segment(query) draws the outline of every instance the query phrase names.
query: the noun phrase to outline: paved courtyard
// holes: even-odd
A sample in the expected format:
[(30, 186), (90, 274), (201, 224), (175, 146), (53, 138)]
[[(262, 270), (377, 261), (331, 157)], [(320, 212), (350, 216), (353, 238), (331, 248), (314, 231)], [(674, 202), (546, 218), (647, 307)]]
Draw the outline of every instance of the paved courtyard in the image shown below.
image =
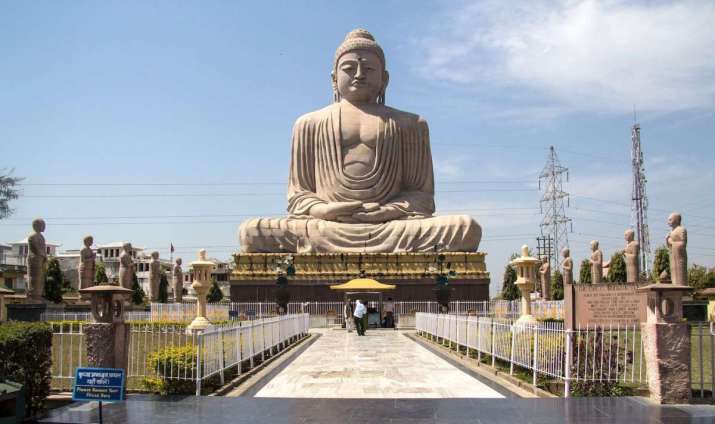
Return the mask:
[(389, 330), (368, 331), (366, 337), (359, 337), (354, 333), (348, 333), (343, 330), (328, 330), (322, 332), (320, 338), (259, 390), (255, 397), (306, 398), (500, 398), (505, 398), (504, 390), (490, 382), (484, 382), (451, 364), (410, 339), (401, 332)]

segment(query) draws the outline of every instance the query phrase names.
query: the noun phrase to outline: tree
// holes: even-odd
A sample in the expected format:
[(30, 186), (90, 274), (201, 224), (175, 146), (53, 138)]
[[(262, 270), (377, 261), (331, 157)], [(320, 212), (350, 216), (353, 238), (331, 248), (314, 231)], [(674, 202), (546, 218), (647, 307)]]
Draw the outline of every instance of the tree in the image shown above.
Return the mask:
[(218, 302), (222, 300), (224, 296), (216, 280), (214, 280), (211, 287), (209, 292), (207, 295), (207, 301), (210, 303), (214, 303)]
[(511, 264), (507, 264), (505, 268), (503, 278), (503, 282), (501, 294), (501, 298), (505, 300), (515, 300), (520, 298), (521, 294), (520, 289), (514, 284), (517, 279), (517, 274), (515, 269)]
[(706, 288), (715, 287), (715, 273), (708, 270), (706, 267), (694, 264), (688, 269), (688, 285), (698, 290)]
[(22, 180), (22, 178), (14, 177), (11, 176), (12, 170), (7, 171), (5, 170), (0, 170), (0, 219), (8, 218), (14, 211), (10, 206), (10, 201), (17, 199), (19, 196), (19, 192), (17, 187)]
[(162, 271), (160, 278), (158, 298), (158, 302), (161, 303), (168, 303), (168, 281), (165, 273), (163, 272)]
[(591, 264), (590, 259), (584, 259), (581, 263), (579, 273), (579, 283), (584, 284), (592, 284), (591, 277)]
[(669, 252), (667, 246), (661, 246), (656, 249), (654, 258), (652, 279), (656, 281), (665, 270), (670, 276)]
[(552, 275), (551, 282), (551, 292), (553, 300), (563, 300), (564, 296), (564, 288), (563, 277), (560, 271), (556, 270)]
[(96, 261), (95, 276), (95, 283), (99, 285), (100, 284), (107, 283), (110, 281), (109, 280), (106, 273), (106, 269), (104, 263), (100, 261), (98, 261), (97, 263)]
[(623, 283), (627, 282), (627, 275), (624, 251), (621, 250), (614, 253), (611, 258), (608, 272), (607, 276), (609, 282), (614, 283)]
[(63, 277), (59, 262), (56, 257), (50, 257), (48, 261), (45, 285), (44, 289), (45, 289), (44, 297), (49, 300), (55, 303), (62, 303)]
[(144, 303), (145, 294), (141, 286), (138, 281), (136, 274), (134, 272), (133, 277), (132, 290), (133, 292), (131, 297), (132, 303), (136, 305), (140, 305)]

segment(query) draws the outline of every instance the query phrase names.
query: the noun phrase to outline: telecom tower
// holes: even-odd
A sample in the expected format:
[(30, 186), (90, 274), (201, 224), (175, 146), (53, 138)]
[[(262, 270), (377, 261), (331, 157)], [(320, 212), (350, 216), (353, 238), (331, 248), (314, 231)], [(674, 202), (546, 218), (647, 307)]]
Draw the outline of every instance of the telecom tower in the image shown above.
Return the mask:
[(553, 270), (560, 269), (562, 261), (560, 250), (568, 246), (567, 226), (571, 226), (572, 219), (567, 217), (565, 210), (569, 203), (569, 194), (563, 190), (564, 175), (568, 183), (568, 169), (561, 164), (553, 146), (551, 146), (547, 162), (539, 177), (539, 189), (544, 191), (540, 203), (541, 213), (543, 217), (541, 225), (541, 239), (546, 241), (550, 244), (546, 250)]
[(644, 165), (643, 153), (641, 149), (640, 134), (640, 125), (636, 122), (634, 117), (634, 124), (632, 128), (631, 138), (632, 144), (632, 169), (633, 177), (631, 213), (632, 211), (631, 226), (634, 227), (636, 240), (640, 246), (640, 269), (647, 274), (649, 273), (651, 251), (647, 215), (648, 201), (646, 193), (646, 179)]

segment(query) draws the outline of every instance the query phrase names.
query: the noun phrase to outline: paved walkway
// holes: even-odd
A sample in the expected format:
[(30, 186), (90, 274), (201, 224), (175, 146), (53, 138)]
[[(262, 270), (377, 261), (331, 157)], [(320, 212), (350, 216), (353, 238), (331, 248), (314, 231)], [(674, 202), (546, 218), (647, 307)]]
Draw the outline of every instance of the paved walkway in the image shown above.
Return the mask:
[(328, 330), (323, 332), (320, 338), (259, 390), (255, 397), (304, 398), (390, 398), (505, 398), (504, 391), (496, 391), (497, 386), (490, 382), (484, 382), (464, 372), (397, 331), (387, 330), (368, 331), (366, 337), (359, 337), (354, 333), (348, 333), (342, 330)]

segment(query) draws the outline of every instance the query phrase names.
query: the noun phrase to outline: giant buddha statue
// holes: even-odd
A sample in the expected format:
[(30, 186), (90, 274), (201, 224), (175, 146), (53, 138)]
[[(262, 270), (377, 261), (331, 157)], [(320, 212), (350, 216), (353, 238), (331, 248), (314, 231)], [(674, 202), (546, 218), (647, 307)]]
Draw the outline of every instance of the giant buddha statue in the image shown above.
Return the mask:
[(437, 249), (448, 252), (473, 252), (477, 250), (481, 236), (481, 227), (468, 215), (435, 216), (433, 169), (427, 122), (420, 116), (385, 106), (385, 94), (389, 79), (383, 50), (367, 30), (357, 29), (350, 32), (335, 53), (332, 75), (334, 98), (333, 104), (298, 118), (293, 128), (288, 197), (288, 216), (280, 218), (255, 218), (243, 222), (239, 231), (241, 250), (246, 253), (267, 253), (290, 252), (302, 253), (351, 252), (385, 253), (400, 252), (425, 252)]

